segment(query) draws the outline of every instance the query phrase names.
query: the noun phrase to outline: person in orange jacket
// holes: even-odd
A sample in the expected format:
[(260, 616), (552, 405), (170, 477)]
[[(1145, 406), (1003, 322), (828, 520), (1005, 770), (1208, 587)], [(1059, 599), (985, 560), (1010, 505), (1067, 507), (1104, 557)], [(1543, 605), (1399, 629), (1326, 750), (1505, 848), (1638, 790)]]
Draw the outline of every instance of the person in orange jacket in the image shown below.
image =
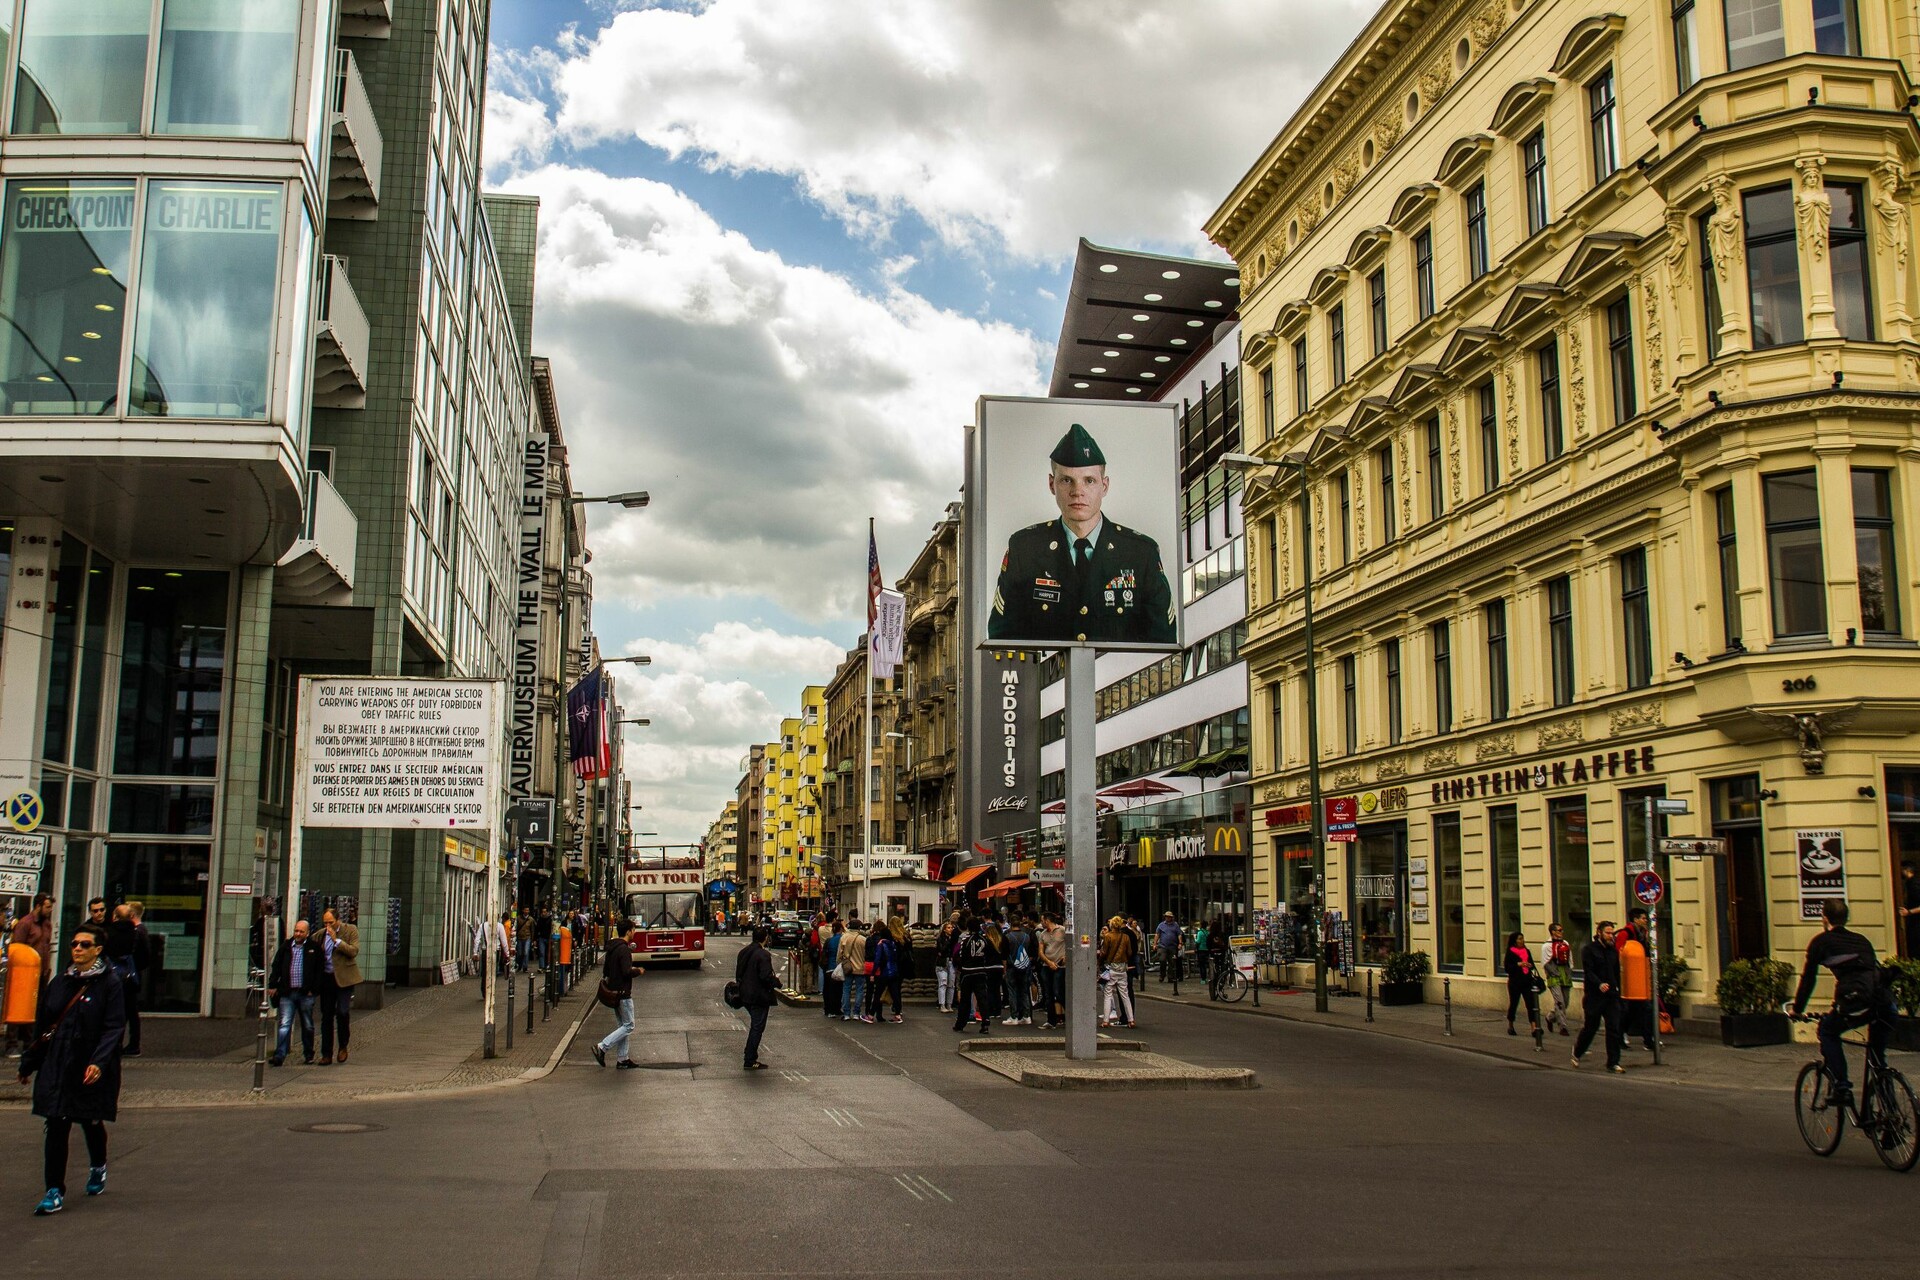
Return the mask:
[(1646, 908), (1637, 906), (1629, 909), (1627, 926), (1616, 933), (1615, 947), (1620, 959), (1621, 996), (1626, 1035), (1637, 1034), (1644, 1048), (1651, 1050), (1653, 1044), (1654, 1020), (1657, 1016), (1650, 960), (1648, 914)]

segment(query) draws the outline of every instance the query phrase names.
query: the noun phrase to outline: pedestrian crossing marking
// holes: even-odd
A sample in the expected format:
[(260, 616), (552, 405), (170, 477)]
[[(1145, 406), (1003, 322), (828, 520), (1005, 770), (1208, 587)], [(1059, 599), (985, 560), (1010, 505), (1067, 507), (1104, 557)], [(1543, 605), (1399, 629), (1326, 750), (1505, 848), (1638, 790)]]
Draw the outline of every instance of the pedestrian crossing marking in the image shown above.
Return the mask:
[(849, 1109), (823, 1108), (828, 1118), (841, 1128), (864, 1128), (864, 1124)]
[(918, 1201), (930, 1201), (936, 1199), (953, 1204), (953, 1198), (931, 1181), (920, 1175), (901, 1175), (895, 1174), (894, 1181)]

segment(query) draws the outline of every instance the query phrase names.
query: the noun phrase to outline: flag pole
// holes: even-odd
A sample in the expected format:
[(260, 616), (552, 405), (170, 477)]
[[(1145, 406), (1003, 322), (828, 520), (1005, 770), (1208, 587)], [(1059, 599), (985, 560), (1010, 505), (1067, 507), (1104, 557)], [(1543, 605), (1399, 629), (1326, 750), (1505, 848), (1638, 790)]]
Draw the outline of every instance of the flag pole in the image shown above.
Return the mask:
[[(869, 571), (869, 622), (866, 639), (865, 672), (865, 724), (861, 780), (864, 798), (863, 825), (865, 856), (863, 870), (862, 905), (863, 911), (871, 902), (873, 839), (872, 805), (873, 801), (873, 748), (874, 736), (873, 711), (874, 643), (877, 615), (872, 583), (874, 575)], [(869, 517), (870, 565), (875, 557), (875, 518)]]

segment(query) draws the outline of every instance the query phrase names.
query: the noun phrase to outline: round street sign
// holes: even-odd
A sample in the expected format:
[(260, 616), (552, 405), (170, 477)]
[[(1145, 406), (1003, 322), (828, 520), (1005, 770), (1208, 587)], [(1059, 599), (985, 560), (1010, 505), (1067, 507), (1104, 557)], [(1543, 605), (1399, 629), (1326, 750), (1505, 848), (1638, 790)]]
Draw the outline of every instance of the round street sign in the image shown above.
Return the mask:
[(1652, 870), (1645, 870), (1636, 875), (1633, 882), (1633, 892), (1638, 901), (1644, 905), (1650, 907), (1659, 903), (1664, 896), (1665, 887), (1659, 872)]
[(33, 790), (24, 790), (5, 799), (5, 817), (9, 825), (21, 833), (33, 833), (42, 823), (43, 809), (41, 798)]

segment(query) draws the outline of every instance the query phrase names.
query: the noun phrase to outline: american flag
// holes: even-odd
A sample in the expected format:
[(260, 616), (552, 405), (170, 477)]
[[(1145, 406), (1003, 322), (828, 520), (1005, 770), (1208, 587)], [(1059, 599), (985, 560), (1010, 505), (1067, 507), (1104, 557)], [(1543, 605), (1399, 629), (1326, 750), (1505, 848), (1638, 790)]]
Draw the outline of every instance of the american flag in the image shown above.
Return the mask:
[(869, 558), (867, 626), (870, 637), (877, 618), (878, 599), (879, 594), (884, 588), (872, 523), (870, 519), (869, 540)]
[(568, 730), (571, 765), (577, 776), (584, 779), (606, 776), (611, 773), (611, 746), (608, 730), (603, 669), (597, 666), (569, 691), (567, 699)]

